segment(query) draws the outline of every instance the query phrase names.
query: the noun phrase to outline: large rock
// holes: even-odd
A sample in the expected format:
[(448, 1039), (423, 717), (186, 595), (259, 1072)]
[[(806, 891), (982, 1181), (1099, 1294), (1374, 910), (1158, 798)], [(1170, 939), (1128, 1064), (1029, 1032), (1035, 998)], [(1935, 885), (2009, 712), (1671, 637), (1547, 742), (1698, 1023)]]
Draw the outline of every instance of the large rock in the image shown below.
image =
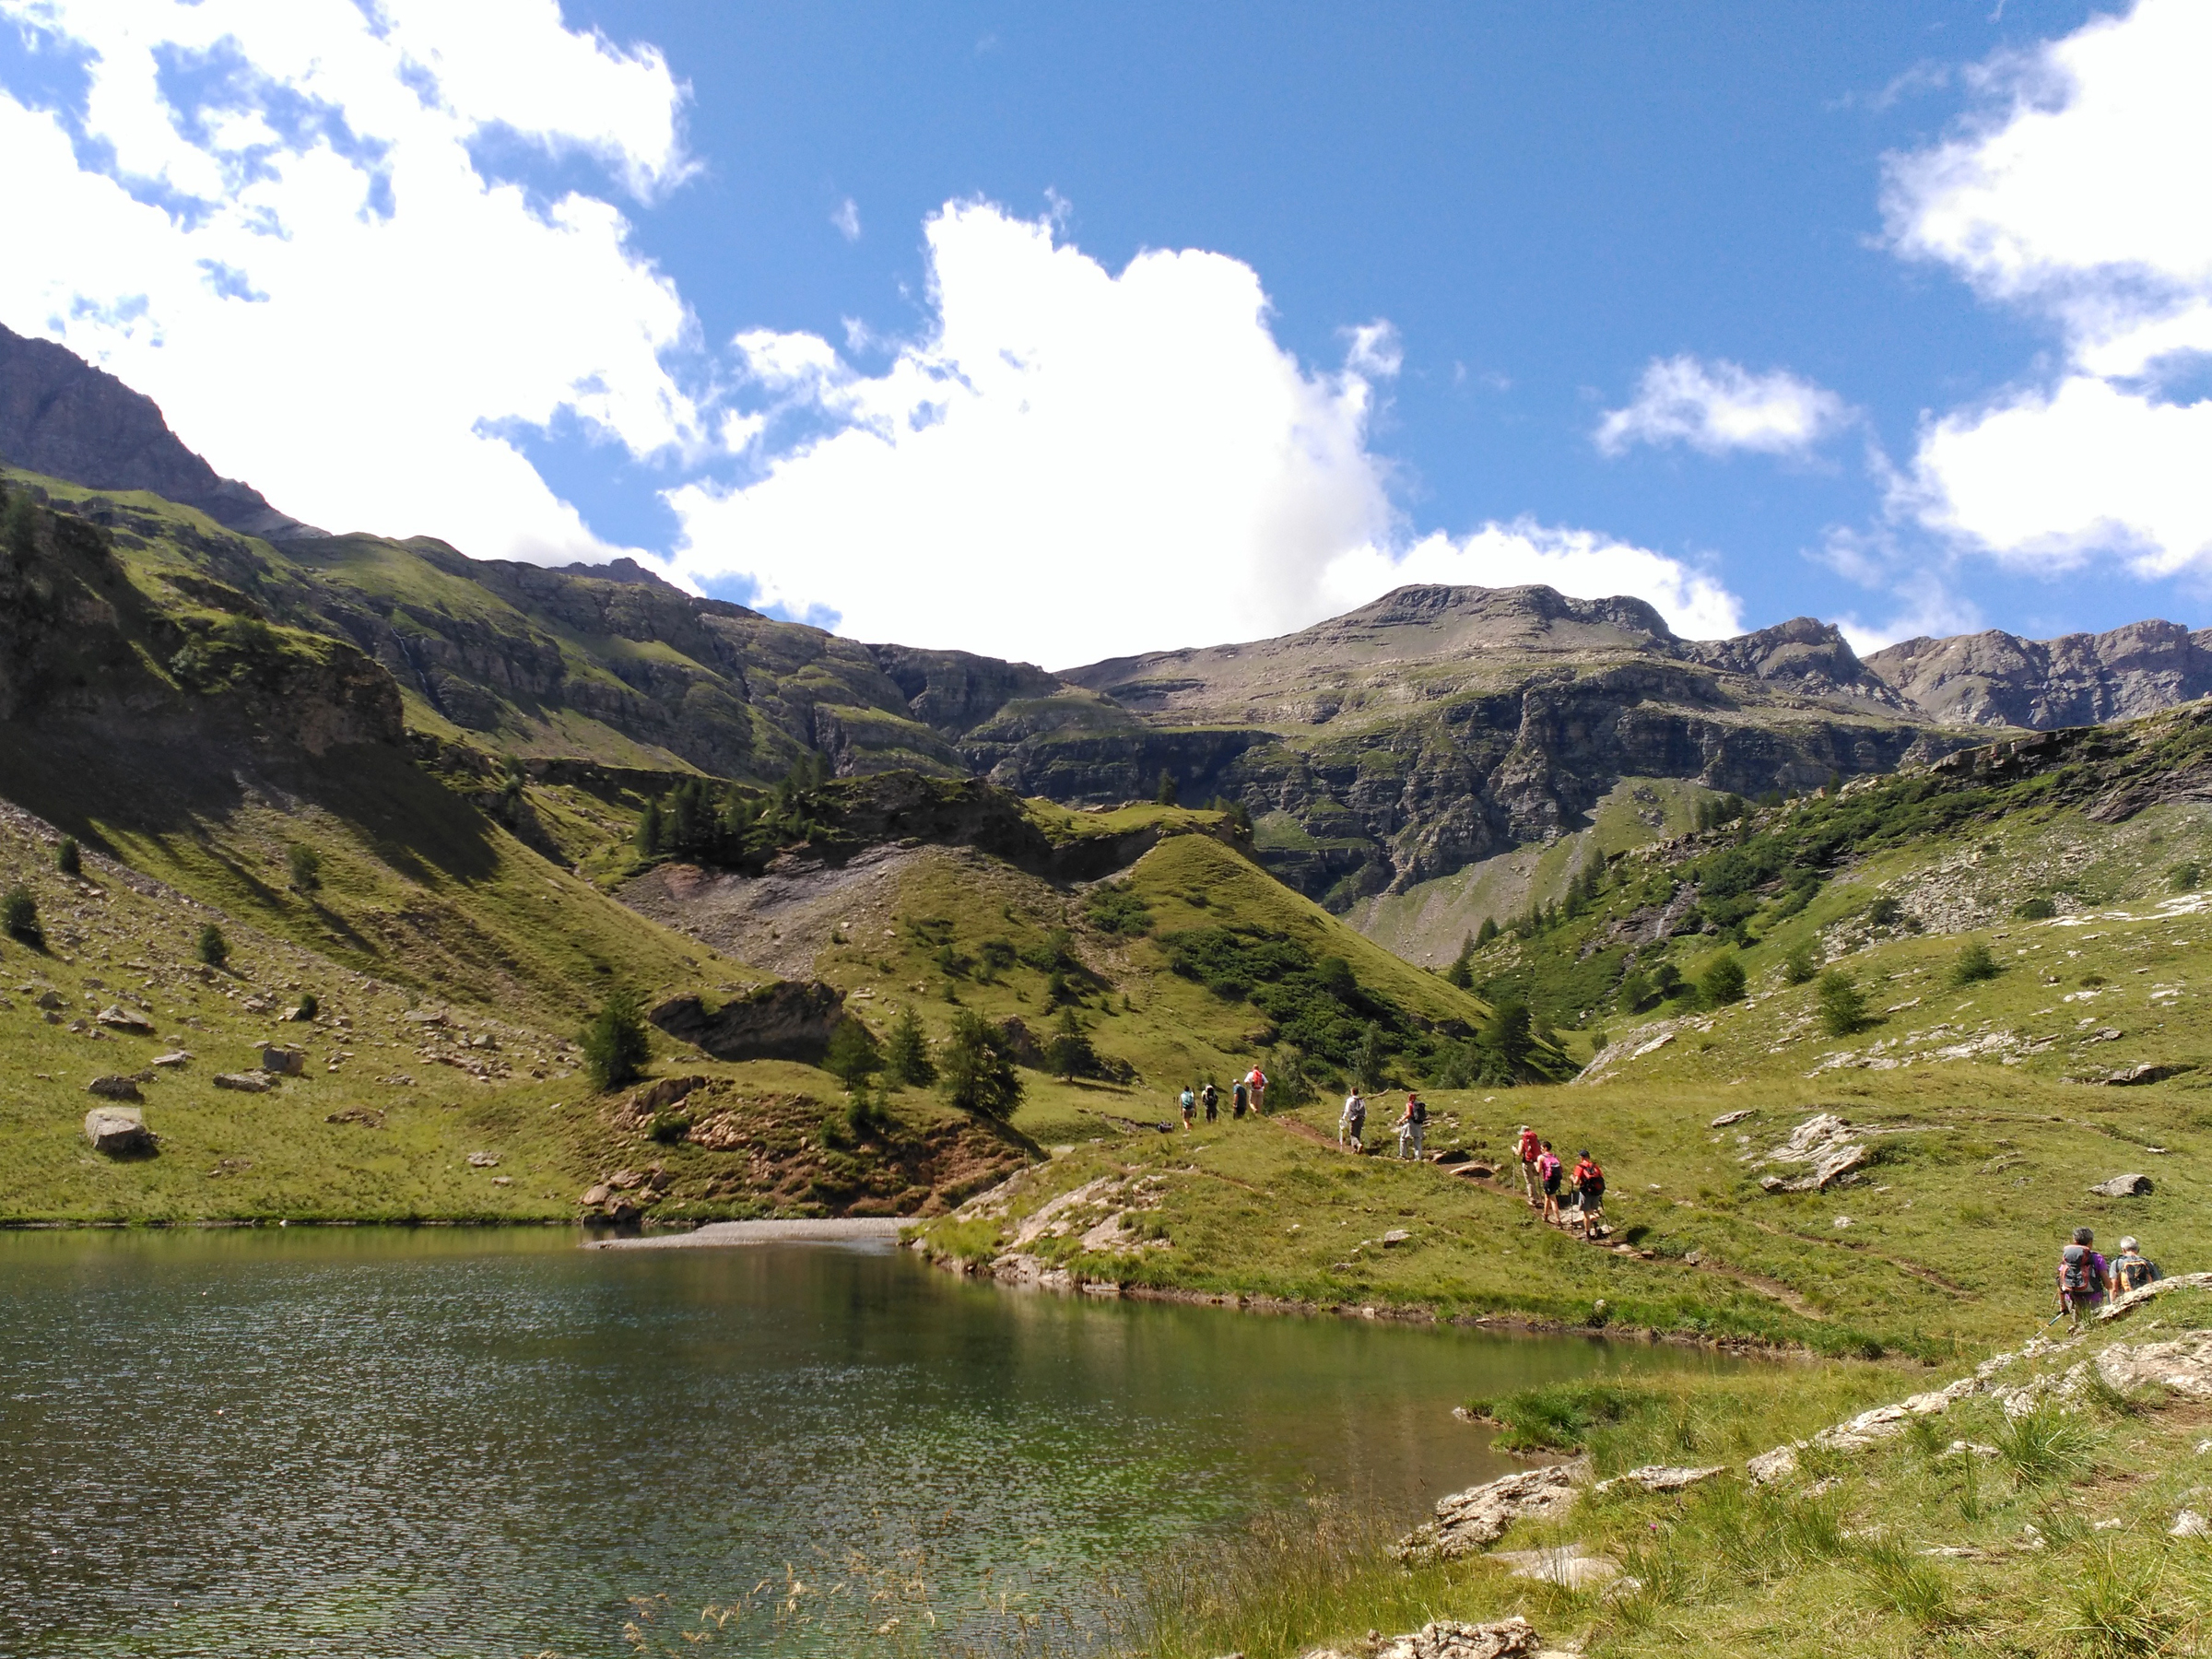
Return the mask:
[(686, 995), (665, 1002), (651, 1011), (652, 1023), (671, 1036), (691, 1043), (719, 1060), (788, 1059), (812, 1064), (823, 1058), (831, 1031), (843, 1013), (843, 993), (835, 987), (817, 981), (778, 981), (735, 998), (711, 1013), (699, 996)]
[(1450, 1620), (1430, 1622), (1417, 1632), (1397, 1636), (1376, 1650), (1376, 1659), (1534, 1659), (1543, 1647), (1537, 1632), (1524, 1618), (1516, 1616), (1506, 1620), (1478, 1624)]
[(267, 1092), (276, 1086), (270, 1074), (257, 1073), (216, 1074), (212, 1078), (213, 1086), (219, 1089), (257, 1094)]
[(96, 1151), (112, 1156), (147, 1152), (154, 1149), (154, 1138), (145, 1124), (143, 1112), (134, 1107), (102, 1106), (88, 1112), (84, 1121), (84, 1135)]
[(1813, 1165), (1809, 1174), (1790, 1180), (1772, 1176), (1762, 1177), (1759, 1185), (1767, 1192), (1821, 1192), (1838, 1181), (1866, 1167), (1874, 1159), (1869, 1147), (1853, 1137), (1861, 1133), (1832, 1113), (1820, 1113), (1798, 1124), (1788, 1140), (1767, 1154), (1760, 1162)]
[(305, 1056), (303, 1051), (285, 1045), (265, 1044), (259, 1050), (259, 1064), (264, 1072), (278, 1076), (300, 1076), (304, 1071)]
[(93, 1077), (88, 1086), (88, 1092), (106, 1099), (127, 1101), (136, 1101), (142, 1099), (137, 1077), (110, 1075)]
[(2136, 1172), (2117, 1175), (2092, 1186), (2088, 1190), (2095, 1194), (2112, 1198), (2150, 1195), (2154, 1184), (2147, 1175)]
[(1435, 1518), (1400, 1540), (1392, 1552), (1406, 1561), (1449, 1560), (1484, 1550), (1498, 1541), (1515, 1520), (1531, 1516), (1549, 1518), (1566, 1514), (1577, 1500), (1576, 1481), (1587, 1467), (1580, 1463), (1518, 1471), (1486, 1484), (1448, 1496), (1435, 1504)]
[(103, 1027), (134, 1035), (151, 1036), (155, 1031), (155, 1025), (139, 1011), (115, 1004), (100, 1011), (96, 1017), (96, 1023)]
[(2115, 1343), (2096, 1357), (2096, 1370), (2105, 1382), (2120, 1392), (2152, 1383), (2199, 1400), (2212, 1399), (2212, 1331), (2194, 1331), (2171, 1340), (2132, 1345)]

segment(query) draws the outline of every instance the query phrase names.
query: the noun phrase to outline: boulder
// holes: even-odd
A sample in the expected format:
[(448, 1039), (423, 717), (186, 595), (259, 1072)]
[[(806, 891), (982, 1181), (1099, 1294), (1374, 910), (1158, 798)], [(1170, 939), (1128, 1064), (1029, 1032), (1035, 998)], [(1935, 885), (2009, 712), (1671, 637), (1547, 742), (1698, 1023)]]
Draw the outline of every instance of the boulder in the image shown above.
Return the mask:
[(614, 1194), (614, 1188), (603, 1182), (589, 1187), (581, 1196), (580, 1203), (586, 1207), (597, 1207), (606, 1203)]
[(272, 1077), (263, 1073), (216, 1074), (211, 1080), (216, 1088), (256, 1094), (267, 1092), (275, 1087)]
[(1746, 1465), (1746, 1471), (1750, 1479), (1756, 1484), (1769, 1484), (1794, 1476), (1799, 1467), (1798, 1447), (1794, 1444), (1785, 1444), (1749, 1459)]
[(471, 1168), (487, 1169), (498, 1167), (500, 1160), (500, 1154), (488, 1151), (477, 1151), (469, 1154), (466, 1161)]
[(1756, 1109), (1740, 1109), (1722, 1113), (1710, 1121), (1709, 1127), (1716, 1129), (1723, 1128), (1745, 1120), (1753, 1115)]
[(1034, 1070), (1044, 1070), (1048, 1065), (1045, 1048), (1018, 1015), (998, 1022), (998, 1031), (1004, 1042), (1006, 1054), (1017, 1065)]
[(2124, 1393), (2151, 1383), (2199, 1400), (2212, 1400), (2212, 1331), (2195, 1331), (2171, 1340), (2137, 1344), (2113, 1344), (2096, 1357), (2097, 1374), (2114, 1390)]
[(35, 1006), (41, 1010), (49, 1012), (57, 1011), (65, 1006), (64, 999), (54, 990), (49, 989), (41, 993), (36, 1000)]
[(136, 1078), (124, 1076), (100, 1076), (93, 1078), (88, 1085), (88, 1091), (106, 1099), (128, 1101), (139, 1101), (142, 1098)]
[(1409, 1230), (1402, 1229), (1394, 1229), (1387, 1231), (1382, 1235), (1381, 1241), (1384, 1248), (1394, 1248), (1408, 1243), (1413, 1236)]
[(194, 1056), (188, 1051), (175, 1050), (154, 1057), (151, 1062), (152, 1065), (159, 1067), (174, 1067), (182, 1065), (190, 1062)]
[(2149, 1176), (2137, 1172), (2132, 1172), (2114, 1176), (2089, 1188), (2093, 1194), (2115, 1198), (2149, 1195), (2154, 1188)]
[(154, 1137), (146, 1126), (142, 1111), (130, 1107), (103, 1106), (94, 1108), (84, 1119), (84, 1135), (96, 1151), (112, 1156), (145, 1152), (154, 1150)]
[(263, 1072), (281, 1076), (299, 1076), (304, 1072), (305, 1052), (284, 1045), (265, 1044), (259, 1048), (259, 1063)]
[(692, 994), (671, 999), (654, 1007), (648, 1018), (656, 1028), (721, 1060), (784, 1059), (812, 1064), (824, 1057), (831, 1031), (843, 1014), (843, 993), (835, 987), (816, 981), (782, 981), (762, 985), (711, 1012), (700, 997)]
[(1672, 1493), (1717, 1477), (1725, 1472), (1722, 1466), (1696, 1467), (1671, 1465), (1644, 1465), (1598, 1483), (1594, 1490), (1603, 1493), (1620, 1487), (1632, 1486), (1650, 1493)]
[(1433, 1621), (1418, 1631), (1395, 1637), (1375, 1650), (1376, 1659), (1534, 1659), (1543, 1646), (1535, 1629), (1524, 1618), (1517, 1616), (1501, 1621), (1476, 1624), (1453, 1620)]
[(1857, 1132), (1833, 1113), (1821, 1113), (1798, 1124), (1786, 1142), (1770, 1151), (1760, 1162), (1812, 1165), (1809, 1174), (1790, 1180), (1767, 1175), (1759, 1182), (1764, 1191), (1795, 1193), (1823, 1191), (1838, 1181), (1865, 1168), (1874, 1160), (1868, 1147), (1851, 1138)]
[(1619, 1565), (1604, 1556), (1590, 1553), (1581, 1543), (1571, 1543), (1561, 1546), (1522, 1551), (1497, 1551), (1488, 1559), (1509, 1566), (1513, 1577), (1555, 1584), (1572, 1590), (1602, 1587), (1621, 1576)]
[(135, 1035), (152, 1036), (155, 1030), (154, 1025), (139, 1011), (118, 1005), (112, 1005), (100, 1012), (95, 1018), (100, 1026)]
[(1406, 1562), (1455, 1559), (1483, 1550), (1499, 1540), (1514, 1521), (1525, 1516), (1554, 1517), (1566, 1513), (1577, 1500), (1576, 1479), (1587, 1467), (1580, 1464), (1522, 1470), (1438, 1500), (1434, 1519), (1400, 1540), (1392, 1552)]
[(640, 1088), (626, 1101), (623, 1111), (626, 1115), (641, 1122), (682, 1101), (694, 1091), (706, 1086), (711, 1079), (697, 1075), (659, 1078)]

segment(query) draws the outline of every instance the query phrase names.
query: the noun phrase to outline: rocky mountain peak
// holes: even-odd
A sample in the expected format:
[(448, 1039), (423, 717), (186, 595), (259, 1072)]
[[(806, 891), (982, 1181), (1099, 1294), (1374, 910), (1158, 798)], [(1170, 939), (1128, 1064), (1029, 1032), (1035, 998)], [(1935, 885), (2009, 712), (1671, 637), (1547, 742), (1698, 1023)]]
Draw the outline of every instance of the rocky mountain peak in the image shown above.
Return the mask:
[(2171, 621), (2147, 619), (2099, 634), (2077, 633), (2035, 641), (1996, 629), (1943, 639), (1913, 638), (1871, 654), (1865, 664), (1932, 718), (1947, 723), (2052, 729), (2129, 718), (2212, 694), (2212, 629), (2194, 632)]
[(1632, 647), (1672, 641), (1675, 637), (1662, 615), (1645, 601), (1624, 594), (1588, 600), (1571, 597), (1542, 583), (1497, 588), (1468, 584), (1409, 584), (1391, 591), (1377, 600), (1305, 631), (1307, 636), (1333, 635), (1370, 629), (1428, 630), (1455, 650), (1506, 645), (1539, 648)]
[(1849, 694), (1868, 697), (1889, 707), (1905, 708), (1907, 700), (1893, 685), (1867, 670), (1836, 626), (1809, 617), (1801, 617), (1725, 640), (1688, 642), (1684, 652), (1691, 660), (1768, 682), (1787, 685), (1807, 695)]
[(201, 512), (229, 528), (271, 540), (321, 535), (324, 533), (276, 511), (259, 492), (241, 481), (224, 478), (174, 435), (155, 402), (53, 342), (19, 335), (0, 324), (0, 462), (27, 470), (102, 490), (145, 490)]

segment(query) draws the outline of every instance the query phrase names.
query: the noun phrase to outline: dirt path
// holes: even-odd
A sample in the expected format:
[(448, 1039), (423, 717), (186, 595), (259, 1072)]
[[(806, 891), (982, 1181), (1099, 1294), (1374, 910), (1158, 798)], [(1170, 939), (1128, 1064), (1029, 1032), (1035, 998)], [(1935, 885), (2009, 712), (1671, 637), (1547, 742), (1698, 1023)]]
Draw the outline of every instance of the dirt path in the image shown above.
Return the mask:
[(790, 1241), (820, 1242), (867, 1241), (894, 1241), (908, 1220), (899, 1218), (851, 1218), (820, 1219), (752, 1220), (708, 1224), (689, 1232), (649, 1237), (627, 1237), (587, 1241), (582, 1248), (595, 1250), (618, 1250), (724, 1247)]

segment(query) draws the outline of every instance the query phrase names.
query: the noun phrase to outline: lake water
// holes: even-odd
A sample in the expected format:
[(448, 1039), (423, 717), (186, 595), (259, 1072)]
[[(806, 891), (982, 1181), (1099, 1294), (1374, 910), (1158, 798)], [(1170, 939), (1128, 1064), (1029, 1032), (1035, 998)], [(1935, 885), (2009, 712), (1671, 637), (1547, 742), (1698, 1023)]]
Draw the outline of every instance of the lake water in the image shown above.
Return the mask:
[[(1081, 1609), (1112, 1573), (1168, 1549), (1202, 1550), (1256, 1512), (1330, 1490), (1415, 1521), (1437, 1496), (1512, 1465), (1448, 1412), (1472, 1394), (1571, 1376), (1724, 1364), (1685, 1351), (1017, 1294), (954, 1279), (884, 1245), (583, 1253), (569, 1233), (367, 1230), (0, 1235), (0, 1655), (615, 1655), (647, 1651), (865, 1653), (876, 1628), (989, 1630), (983, 1601)], [(706, 1607), (728, 1610), (711, 1645), (679, 1641)]]

